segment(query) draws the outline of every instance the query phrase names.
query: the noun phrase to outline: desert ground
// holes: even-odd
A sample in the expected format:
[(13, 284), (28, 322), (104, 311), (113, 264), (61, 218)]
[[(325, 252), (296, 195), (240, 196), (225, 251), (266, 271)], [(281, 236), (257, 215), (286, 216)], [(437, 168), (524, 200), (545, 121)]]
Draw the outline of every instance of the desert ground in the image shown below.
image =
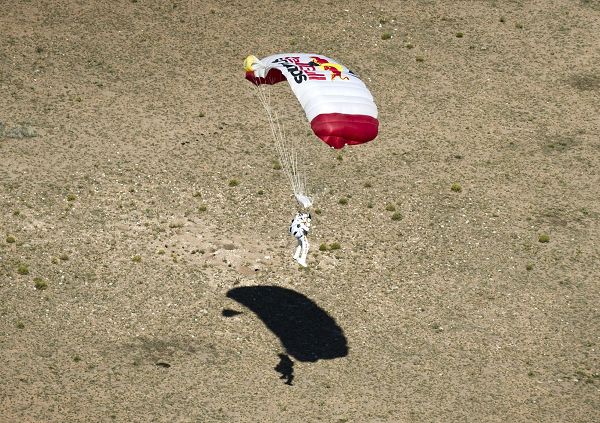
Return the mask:
[[(0, 422), (598, 422), (600, 404), (600, 3), (596, 0), (469, 1), (296, 1), (2, 0), (0, 20)], [(291, 260), (295, 241), (286, 231), (297, 207), (277, 159), (267, 120), (241, 65), (249, 53), (261, 58), (278, 52), (313, 52), (333, 57), (357, 73), (369, 87), (379, 109), (380, 135), (370, 143), (333, 150), (315, 137), (287, 83), (271, 87), (289, 137), (298, 141), (307, 182), (315, 198), (307, 269)]]

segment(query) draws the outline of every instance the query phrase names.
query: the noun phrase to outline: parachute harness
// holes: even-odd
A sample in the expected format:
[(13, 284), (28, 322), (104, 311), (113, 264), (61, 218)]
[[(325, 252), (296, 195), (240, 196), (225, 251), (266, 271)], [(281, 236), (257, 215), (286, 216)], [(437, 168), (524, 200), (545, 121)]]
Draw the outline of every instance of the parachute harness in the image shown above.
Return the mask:
[(302, 267), (308, 267), (306, 262), (309, 246), (307, 236), (310, 230), (311, 222), (311, 217), (310, 213), (302, 212), (298, 212), (292, 221), (289, 230), (290, 234), (297, 238), (298, 244), (295, 250), (293, 257)]

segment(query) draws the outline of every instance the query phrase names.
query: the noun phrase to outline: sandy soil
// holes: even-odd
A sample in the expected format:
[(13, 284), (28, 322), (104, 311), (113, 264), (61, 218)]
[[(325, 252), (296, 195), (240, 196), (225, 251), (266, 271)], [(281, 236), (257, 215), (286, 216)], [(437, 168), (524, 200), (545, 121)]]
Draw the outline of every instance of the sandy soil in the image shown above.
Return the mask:
[[(145, 1), (2, 1), (0, 25), (0, 422), (596, 422), (600, 405), (600, 201), (600, 4), (595, 0), (482, 1)], [(243, 76), (242, 61), (248, 53), (261, 57), (284, 51), (318, 52), (338, 59), (364, 78), (380, 107), (380, 135), (373, 143), (333, 152), (312, 135), (293, 96), (284, 84), (273, 88), (291, 134), (302, 143), (309, 184), (318, 193), (308, 270), (300, 269), (291, 259), (294, 243), (286, 228), (296, 209), (283, 173), (272, 165), (276, 157), (265, 116)], [(317, 251), (337, 242), (341, 249)]]

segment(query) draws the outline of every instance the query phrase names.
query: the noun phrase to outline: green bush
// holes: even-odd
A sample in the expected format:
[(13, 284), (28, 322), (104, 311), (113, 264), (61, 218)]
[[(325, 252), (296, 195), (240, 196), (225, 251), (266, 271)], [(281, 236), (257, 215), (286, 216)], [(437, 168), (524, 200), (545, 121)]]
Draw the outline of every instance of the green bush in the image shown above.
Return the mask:
[(392, 214), (391, 219), (395, 221), (397, 221), (402, 220), (403, 216), (400, 212), (396, 212)]
[(37, 277), (33, 279), (35, 287), (38, 290), (43, 290), (47, 289), (47, 283), (42, 278), (38, 277)]

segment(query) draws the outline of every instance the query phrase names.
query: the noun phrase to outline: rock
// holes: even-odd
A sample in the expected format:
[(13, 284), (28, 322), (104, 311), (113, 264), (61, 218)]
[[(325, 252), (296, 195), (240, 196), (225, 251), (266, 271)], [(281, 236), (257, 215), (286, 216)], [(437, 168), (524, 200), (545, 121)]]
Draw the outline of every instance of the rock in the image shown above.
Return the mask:
[(4, 131), (4, 136), (8, 138), (16, 138), (14, 139), (29, 138), (35, 137), (38, 135), (34, 128), (30, 125), (26, 124), (22, 124), (17, 126), (16, 126)]

